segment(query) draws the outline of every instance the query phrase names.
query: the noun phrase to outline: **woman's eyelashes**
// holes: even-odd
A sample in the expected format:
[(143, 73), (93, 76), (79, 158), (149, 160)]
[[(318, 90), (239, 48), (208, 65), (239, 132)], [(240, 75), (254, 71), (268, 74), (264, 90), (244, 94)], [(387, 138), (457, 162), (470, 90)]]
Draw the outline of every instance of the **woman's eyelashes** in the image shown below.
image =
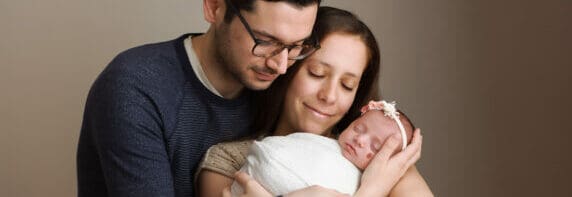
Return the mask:
[[(324, 78), (325, 78), (328, 73), (328, 71), (322, 66), (310, 66), (308, 69), (308, 73), (311, 77), (319, 79)], [(354, 90), (357, 84), (356, 80), (351, 77), (344, 77), (343, 79), (342, 77), (340, 84), (342, 88), (350, 92)]]
[(322, 68), (319, 66), (310, 66), (309, 70), (308, 68), (308, 74), (309, 72), (310, 76), (317, 78), (323, 78), (325, 76), (325, 72), (324, 68)]
[(354, 79), (346, 79), (342, 81), (342, 85), (344, 88), (345, 89), (349, 91), (353, 91), (355, 89), (356, 83)]

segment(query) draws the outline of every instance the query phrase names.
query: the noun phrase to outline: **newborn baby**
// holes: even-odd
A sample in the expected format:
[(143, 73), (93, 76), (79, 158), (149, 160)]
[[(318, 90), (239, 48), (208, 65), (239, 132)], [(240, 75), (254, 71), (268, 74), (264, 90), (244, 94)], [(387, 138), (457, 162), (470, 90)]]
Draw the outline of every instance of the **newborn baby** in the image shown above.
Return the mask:
[[(362, 108), (362, 115), (351, 123), (340, 135), (337, 141), (331, 138), (309, 133), (298, 132), (285, 136), (277, 136), (267, 137), (259, 141), (255, 141), (251, 147), (245, 163), (241, 170), (247, 172), (273, 195), (279, 195), (314, 185), (318, 185), (352, 195), (358, 189), (361, 173), (366, 167), (388, 138), (394, 134), (398, 133), (402, 142), (401, 149), (404, 149), (406, 145), (411, 139), (414, 126), (406, 116), (397, 112), (393, 103), (369, 101), (371, 102)], [(236, 181), (231, 188), (233, 196), (241, 194), (242, 190)]]
[(361, 170), (365, 169), (373, 157), (381, 148), (384, 142), (393, 134), (400, 133), (402, 144), (401, 143), (402, 151), (411, 140), (414, 126), (404, 114), (400, 115), (395, 108), (395, 104), (383, 101), (379, 102), (370, 101), (370, 103), (362, 108), (362, 115), (351, 123), (339, 136), (338, 142), (341, 147), (343, 156), (350, 161)]

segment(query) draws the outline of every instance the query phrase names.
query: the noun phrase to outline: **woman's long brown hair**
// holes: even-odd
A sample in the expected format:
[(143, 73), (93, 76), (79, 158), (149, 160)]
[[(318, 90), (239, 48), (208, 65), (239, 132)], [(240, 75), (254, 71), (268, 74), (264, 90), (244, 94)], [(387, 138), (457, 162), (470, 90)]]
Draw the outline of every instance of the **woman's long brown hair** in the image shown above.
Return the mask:
[[(368, 61), (361, 78), (359, 86), (354, 100), (349, 110), (333, 128), (332, 133), (337, 135), (345, 128), (356, 118), (360, 115), (360, 108), (370, 100), (375, 99), (379, 99), (378, 82), (377, 84), (380, 67), (380, 53), (376, 39), (368, 27), (358, 18), (353, 14), (347, 11), (331, 7), (324, 6), (319, 8), (316, 21), (312, 35), (315, 40), (321, 41), (330, 34), (339, 33), (359, 36), (367, 48), (368, 53)], [(304, 60), (297, 62), (288, 70), (286, 74), (277, 78), (267, 90), (256, 92), (254, 98), (255, 113), (254, 120), (252, 127), (253, 131), (247, 138), (252, 139), (267, 135), (271, 135), (276, 128), (277, 123), (282, 110), (290, 110), (288, 109), (283, 109), (284, 100), (287, 89), (292, 79), (298, 72)]]

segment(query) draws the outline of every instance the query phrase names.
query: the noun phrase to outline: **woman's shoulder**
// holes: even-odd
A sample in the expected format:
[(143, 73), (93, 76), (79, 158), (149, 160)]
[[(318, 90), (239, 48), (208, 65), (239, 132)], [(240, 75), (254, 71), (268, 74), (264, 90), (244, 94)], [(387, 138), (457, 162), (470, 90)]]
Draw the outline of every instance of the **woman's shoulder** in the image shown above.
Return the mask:
[(253, 140), (246, 140), (242, 141), (237, 141), (220, 143), (213, 146), (209, 148), (204, 157), (203, 160), (199, 166), (199, 170), (197, 170), (197, 173), (204, 169), (213, 171), (218, 173), (229, 177), (233, 177), (235, 172), (238, 171), (245, 162), (245, 159), (248, 152), (249, 148), (252, 144)]
[(209, 148), (208, 152), (211, 152), (211, 154), (223, 155), (233, 157), (245, 157), (248, 152), (249, 147), (253, 144), (253, 140), (242, 140), (244, 141), (239, 141), (225, 142), (217, 144)]

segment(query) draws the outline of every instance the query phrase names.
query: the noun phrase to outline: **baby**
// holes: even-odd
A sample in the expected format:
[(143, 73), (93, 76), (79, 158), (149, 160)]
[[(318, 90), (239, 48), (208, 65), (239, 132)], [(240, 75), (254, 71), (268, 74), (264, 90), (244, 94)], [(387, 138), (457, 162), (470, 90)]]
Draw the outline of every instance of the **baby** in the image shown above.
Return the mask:
[[(361, 109), (362, 115), (351, 123), (340, 135), (337, 141), (333, 139), (315, 134), (299, 132), (284, 136), (277, 136), (267, 137), (260, 141), (255, 141), (251, 147), (245, 163), (240, 170), (249, 174), (270, 192), (274, 195), (279, 195), (314, 185), (318, 185), (352, 195), (358, 189), (361, 173), (366, 167), (388, 138), (394, 134), (399, 133), (402, 151), (411, 140), (414, 127), (407, 117), (396, 110), (394, 103), (370, 101), (370, 103)], [(236, 181), (231, 188), (234, 197), (243, 191)]]
[(389, 103), (385, 101), (380, 102), (370, 101), (368, 105), (361, 108), (362, 115), (351, 123), (338, 137), (338, 142), (341, 147), (343, 156), (350, 161), (361, 170), (365, 169), (373, 157), (381, 148), (386, 139), (396, 133), (400, 133), (401, 139), (401, 150), (405, 149), (406, 146), (411, 140), (414, 127), (409, 119), (405, 115), (398, 112), (395, 107), (395, 103)]

